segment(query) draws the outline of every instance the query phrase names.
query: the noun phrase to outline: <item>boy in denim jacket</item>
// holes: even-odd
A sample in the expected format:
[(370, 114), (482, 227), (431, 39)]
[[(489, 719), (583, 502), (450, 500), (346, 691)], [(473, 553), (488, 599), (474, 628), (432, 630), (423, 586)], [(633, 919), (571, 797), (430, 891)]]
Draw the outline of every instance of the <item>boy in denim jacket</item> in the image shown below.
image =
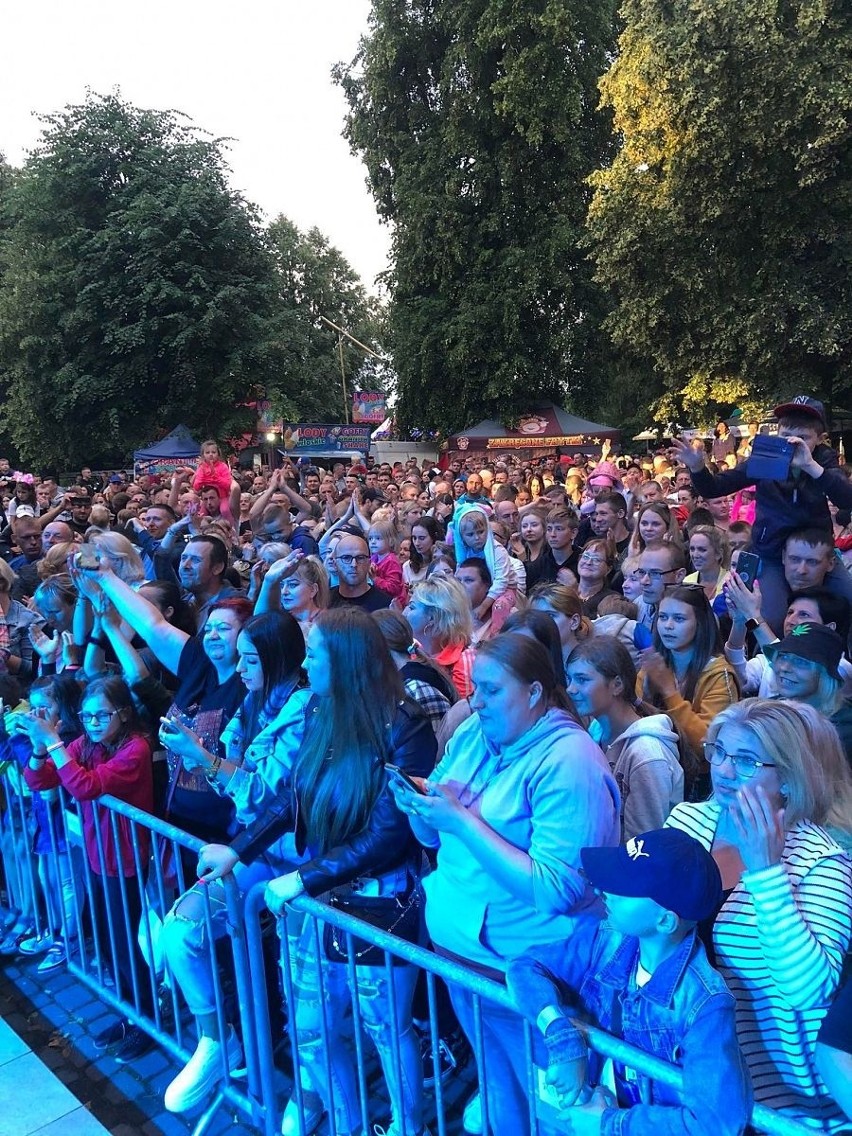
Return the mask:
[[(604, 899), (606, 919), (583, 919), (567, 941), (532, 951), (511, 963), (506, 980), (520, 1010), (534, 1024), (546, 1050), (549, 1062), (544, 1079), (556, 1108), (541, 1108), (545, 1128), (585, 1136), (738, 1136), (749, 1121), (752, 1099), (749, 1077), (736, 1040), (734, 1000), (721, 977), (709, 964), (695, 924), (714, 915), (723, 899), (720, 873), (711, 855), (683, 831), (664, 829), (643, 833), (619, 848), (583, 848), (580, 853), (585, 874)], [(578, 1017), (621, 1038), (654, 1057), (682, 1068), (682, 1087), (678, 1089), (592, 1053), (570, 1017)], [(610, 1093), (587, 1088), (608, 1083)]]

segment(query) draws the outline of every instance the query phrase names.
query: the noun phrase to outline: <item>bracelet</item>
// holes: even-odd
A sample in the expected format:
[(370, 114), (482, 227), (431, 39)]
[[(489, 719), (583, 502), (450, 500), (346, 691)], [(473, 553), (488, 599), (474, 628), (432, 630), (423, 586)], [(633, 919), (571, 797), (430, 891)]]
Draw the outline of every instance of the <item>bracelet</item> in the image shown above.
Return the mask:
[(215, 781), (223, 761), (222, 755), (217, 755), (213, 760), (210, 768), (206, 774), (206, 780), (212, 785)]
[(87, 644), (93, 646), (104, 649), (108, 646), (108, 640), (103, 636), (89, 635), (87, 638)]
[(50, 745), (45, 747), (45, 756), (61, 748), (64, 748), (64, 741), (58, 740)]

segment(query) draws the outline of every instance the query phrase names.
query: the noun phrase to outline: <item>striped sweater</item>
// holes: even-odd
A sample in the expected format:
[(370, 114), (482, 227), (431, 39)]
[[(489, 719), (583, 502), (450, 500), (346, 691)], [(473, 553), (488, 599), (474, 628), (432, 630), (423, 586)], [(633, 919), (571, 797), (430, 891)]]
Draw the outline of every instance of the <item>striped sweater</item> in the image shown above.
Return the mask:
[[(842, 964), (852, 936), (852, 861), (822, 828), (803, 820), (789, 831), (780, 863), (759, 871), (746, 871), (723, 905), (712, 928), (717, 965), (736, 999), (737, 1035), (753, 1078), (756, 1100), (815, 1128), (827, 1131), (844, 1126), (843, 1118), (827, 1094), (813, 1064), (817, 1032), (839, 984)], [(699, 804), (676, 805), (665, 824), (685, 830), (709, 850), (713, 845), (721, 808), (712, 801)]]

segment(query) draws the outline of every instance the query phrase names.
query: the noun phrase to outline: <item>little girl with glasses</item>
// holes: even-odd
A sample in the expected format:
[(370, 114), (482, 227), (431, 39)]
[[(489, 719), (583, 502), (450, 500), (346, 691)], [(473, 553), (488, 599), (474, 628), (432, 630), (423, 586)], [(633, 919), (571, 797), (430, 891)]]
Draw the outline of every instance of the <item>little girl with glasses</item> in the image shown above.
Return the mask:
[[(121, 678), (110, 676), (92, 681), (84, 693), (79, 714), (84, 733), (65, 746), (55, 720), (34, 714), (16, 715), (16, 727), (30, 738), (34, 753), (23, 773), (29, 787), (40, 792), (62, 786), (81, 806), (83, 839), (94, 884), (94, 923), (102, 957), (110, 961), (116, 980), (116, 996), (134, 1003), (132, 954), (138, 979), (139, 1004), (142, 1014), (153, 1015), (153, 995), (137, 937), (142, 910), (143, 880), (137, 878), (130, 820), (104, 809), (96, 810), (92, 803), (104, 794), (114, 796), (148, 813), (154, 812), (151, 741), (141, 732), (129, 688)], [(150, 1043), (137, 1027), (121, 1022), (100, 1039), (103, 1046), (121, 1042), (128, 1058), (139, 1055)], [(148, 830), (140, 826), (135, 831), (140, 864), (147, 865), (150, 851)], [(115, 937), (115, 957), (111, 955), (110, 923)], [(113, 818), (118, 839), (113, 837)]]

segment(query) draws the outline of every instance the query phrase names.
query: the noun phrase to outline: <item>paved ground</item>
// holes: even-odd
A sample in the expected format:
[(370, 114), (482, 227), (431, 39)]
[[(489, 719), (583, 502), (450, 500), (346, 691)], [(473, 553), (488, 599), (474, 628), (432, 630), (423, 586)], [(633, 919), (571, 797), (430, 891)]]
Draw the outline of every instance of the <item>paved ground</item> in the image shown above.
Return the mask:
[[(36, 974), (37, 959), (17, 959), (0, 961), (0, 1017), (87, 1110), (74, 1112), (80, 1123), (59, 1123), (58, 1128), (26, 1127), (26, 1119), (14, 1122), (20, 1127), (7, 1127), (9, 1115), (0, 1110), (0, 1132), (5, 1136), (91, 1136), (88, 1128), (83, 1126), (90, 1113), (113, 1136), (185, 1136), (192, 1131), (193, 1119), (173, 1115), (163, 1110), (163, 1090), (177, 1071), (173, 1059), (157, 1047), (130, 1066), (120, 1066), (110, 1057), (94, 1050), (92, 1038), (117, 1018), (91, 991), (63, 968), (43, 977)], [(445, 1085), (445, 1095), (456, 1119), (446, 1127), (448, 1134), (460, 1132), (459, 1111), (472, 1090), (472, 1062)], [(242, 1133), (251, 1136), (256, 1132), (240, 1114), (233, 1114), (222, 1108), (207, 1131), (212, 1135)], [(284, 1075), (280, 1076), (282, 1107), (287, 1090)], [(30, 1073), (20, 1067), (20, 1072), (30, 1089)], [(66, 1101), (69, 1118), (75, 1103)], [(33, 1099), (44, 1100), (43, 1093), (33, 1093)], [(5, 1097), (0, 1086), (0, 1109)]]

